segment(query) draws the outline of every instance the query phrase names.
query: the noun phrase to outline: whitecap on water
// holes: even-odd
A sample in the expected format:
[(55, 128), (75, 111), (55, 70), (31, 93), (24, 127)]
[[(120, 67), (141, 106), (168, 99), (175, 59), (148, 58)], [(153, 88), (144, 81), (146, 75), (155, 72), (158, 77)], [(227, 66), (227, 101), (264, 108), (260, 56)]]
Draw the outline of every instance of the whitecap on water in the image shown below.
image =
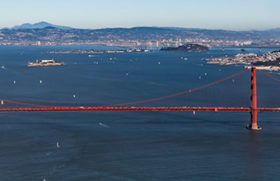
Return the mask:
[(109, 126), (101, 122), (97, 123), (100, 124), (98, 125), (105, 128), (109, 128)]
[(60, 146), (59, 141), (58, 143), (57, 141), (56, 146), (59, 150)]

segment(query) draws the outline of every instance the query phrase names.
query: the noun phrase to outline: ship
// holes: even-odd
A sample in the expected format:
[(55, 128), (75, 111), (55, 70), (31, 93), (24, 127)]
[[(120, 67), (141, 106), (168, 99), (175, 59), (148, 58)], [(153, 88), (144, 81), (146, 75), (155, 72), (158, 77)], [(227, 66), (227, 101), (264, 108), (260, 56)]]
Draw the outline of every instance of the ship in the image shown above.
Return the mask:
[(26, 66), (30, 67), (45, 66), (59, 66), (64, 65), (64, 62), (59, 62), (52, 59), (53, 60), (41, 60), (36, 62), (32, 62), (28, 63), (28, 65)]

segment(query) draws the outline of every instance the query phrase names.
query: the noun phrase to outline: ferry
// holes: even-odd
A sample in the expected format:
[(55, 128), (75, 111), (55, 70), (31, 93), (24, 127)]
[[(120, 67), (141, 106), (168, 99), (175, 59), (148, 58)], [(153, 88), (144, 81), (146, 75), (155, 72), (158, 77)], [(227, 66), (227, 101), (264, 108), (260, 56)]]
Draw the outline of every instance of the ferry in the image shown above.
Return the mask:
[(64, 62), (58, 62), (52, 59), (53, 60), (43, 60), (35, 62), (31, 62), (27, 64), (29, 65), (26, 66), (30, 67), (45, 66), (59, 66), (64, 65)]

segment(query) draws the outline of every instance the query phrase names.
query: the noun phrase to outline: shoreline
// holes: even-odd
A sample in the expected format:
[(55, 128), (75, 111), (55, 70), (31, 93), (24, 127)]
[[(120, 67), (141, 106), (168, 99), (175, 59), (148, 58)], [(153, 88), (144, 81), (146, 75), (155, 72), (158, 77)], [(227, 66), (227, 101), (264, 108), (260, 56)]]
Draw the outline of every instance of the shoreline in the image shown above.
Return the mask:
[(276, 71), (280, 71), (280, 51), (272, 51), (274, 52), (269, 52), (259, 56), (258, 55), (253, 53), (243, 54), (238, 54), (234, 56), (227, 56), (216, 58), (208, 58), (203, 60), (207, 62), (207, 64), (216, 64), (228, 66), (229, 65), (240, 65), (244, 66), (244, 68), (252, 67), (253, 66), (261, 70)]
[(148, 53), (146, 52), (151, 52), (151, 50), (143, 49), (127, 49), (125, 50), (74, 50), (58, 51), (51, 51), (48, 53), (53, 54), (96, 54), (113, 53), (139, 53), (143, 52)]

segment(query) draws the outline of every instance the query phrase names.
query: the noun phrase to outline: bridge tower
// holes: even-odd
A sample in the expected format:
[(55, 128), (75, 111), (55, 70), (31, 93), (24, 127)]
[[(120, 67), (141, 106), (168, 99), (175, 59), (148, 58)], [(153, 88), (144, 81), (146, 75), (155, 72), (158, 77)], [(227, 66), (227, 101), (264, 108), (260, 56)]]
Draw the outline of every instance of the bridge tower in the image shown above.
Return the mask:
[(256, 69), (257, 68), (253, 67), (251, 69), (251, 90), (250, 105), (251, 123), (250, 125), (247, 125), (247, 129), (252, 130), (261, 130), (261, 129), (259, 126), (258, 128), (257, 119), (258, 110), (257, 105), (257, 92), (256, 75)]

